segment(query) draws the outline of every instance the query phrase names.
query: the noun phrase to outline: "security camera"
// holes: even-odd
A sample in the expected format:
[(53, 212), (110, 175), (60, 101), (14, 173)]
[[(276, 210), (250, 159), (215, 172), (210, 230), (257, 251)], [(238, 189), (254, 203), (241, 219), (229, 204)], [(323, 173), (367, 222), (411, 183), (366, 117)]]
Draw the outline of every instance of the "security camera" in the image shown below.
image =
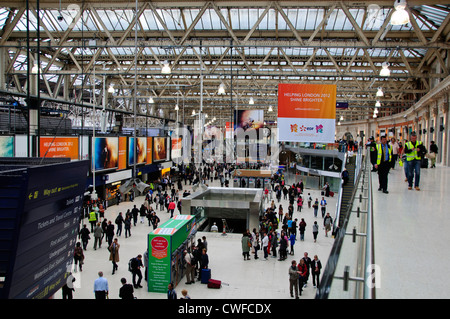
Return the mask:
[(63, 21), (63, 16), (62, 15), (58, 15), (57, 18), (58, 21)]

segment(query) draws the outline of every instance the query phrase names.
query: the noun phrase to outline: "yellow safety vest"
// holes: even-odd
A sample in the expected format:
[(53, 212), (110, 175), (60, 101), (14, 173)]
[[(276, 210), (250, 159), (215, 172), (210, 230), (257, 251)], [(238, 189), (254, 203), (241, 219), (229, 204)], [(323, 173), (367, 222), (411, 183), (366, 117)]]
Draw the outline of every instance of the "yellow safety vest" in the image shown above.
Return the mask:
[[(376, 145), (377, 153), (377, 165), (380, 165), (382, 158), (382, 152), (383, 154), (382, 146), (384, 145), (380, 144), (378, 144)], [(389, 158), (389, 162), (391, 161), (392, 155), (392, 151), (391, 147), (387, 144), (386, 145), (388, 148)]]
[(406, 155), (406, 159), (407, 161), (411, 161), (415, 159), (417, 160), (421, 160), (421, 158), (417, 151), (415, 149), (417, 146), (422, 145), (422, 142), (420, 141), (416, 141), (416, 146), (415, 148), (412, 143), (412, 142), (409, 141), (405, 144), (407, 148), (411, 150), (414, 149), (411, 153), (405, 153)]
[(92, 221), (96, 221), (97, 219), (96, 213), (97, 212), (94, 211), (90, 212), (89, 216), (89, 220), (90, 222)]

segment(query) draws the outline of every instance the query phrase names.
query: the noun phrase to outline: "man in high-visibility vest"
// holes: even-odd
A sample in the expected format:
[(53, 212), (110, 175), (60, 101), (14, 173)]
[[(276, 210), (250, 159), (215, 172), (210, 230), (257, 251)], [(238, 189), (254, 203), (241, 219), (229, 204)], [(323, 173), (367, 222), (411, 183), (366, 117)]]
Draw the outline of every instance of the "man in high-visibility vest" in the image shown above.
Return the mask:
[(380, 139), (380, 143), (376, 145), (377, 155), (377, 161), (374, 167), (377, 169), (379, 178), (379, 191), (383, 191), (383, 193), (388, 194), (388, 174), (391, 167), (392, 153), (392, 149), (388, 143), (387, 144), (387, 139), (385, 135), (382, 135)]
[(428, 152), (425, 147), (421, 141), (417, 141), (417, 136), (415, 132), (411, 133), (410, 141), (405, 143), (404, 152), (406, 155), (406, 160), (408, 168), (408, 189), (411, 190), (413, 185), (413, 179), (414, 181), (414, 186), (416, 190), (420, 190), (419, 184), (420, 182), (420, 172), (422, 160), (423, 156)]
[(94, 232), (94, 228), (97, 222), (97, 212), (94, 210), (92, 210), (89, 214), (89, 221), (91, 225), (91, 232)]

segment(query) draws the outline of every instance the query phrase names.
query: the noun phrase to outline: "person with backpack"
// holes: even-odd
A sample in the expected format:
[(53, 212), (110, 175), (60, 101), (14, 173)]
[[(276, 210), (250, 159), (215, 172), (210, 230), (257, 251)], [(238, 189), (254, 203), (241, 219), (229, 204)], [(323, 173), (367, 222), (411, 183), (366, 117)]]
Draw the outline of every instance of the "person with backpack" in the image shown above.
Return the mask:
[[(142, 255), (140, 254), (136, 257), (134, 257), (130, 259), (129, 264), (129, 270), (132, 274), (132, 280), (134, 289), (135, 288), (142, 288), (141, 284), (142, 278), (141, 266), (142, 268), (143, 266), (142, 259)], [(136, 275), (138, 278), (137, 282), (136, 280)]]

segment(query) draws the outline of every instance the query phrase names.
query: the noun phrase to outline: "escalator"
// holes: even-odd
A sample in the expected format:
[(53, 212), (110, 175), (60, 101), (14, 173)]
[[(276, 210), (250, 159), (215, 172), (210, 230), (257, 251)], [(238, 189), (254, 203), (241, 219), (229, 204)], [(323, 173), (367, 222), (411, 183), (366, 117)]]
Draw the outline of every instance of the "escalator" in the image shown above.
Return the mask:
[(349, 180), (346, 184), (342, 186), (342, 193), (341, 204), (339, 214), (339, 224), (338, 222), (339, 227), (342, 227), (343, 222), (347, 216), (348, 207), (349, 207), (355, 185), (354, 186), (355, 172), (355, 168), (356, 166), (354, 162), (350, 161), (350, 162), (346, 164), (345, 168), (346, 168), (349, 174)]

